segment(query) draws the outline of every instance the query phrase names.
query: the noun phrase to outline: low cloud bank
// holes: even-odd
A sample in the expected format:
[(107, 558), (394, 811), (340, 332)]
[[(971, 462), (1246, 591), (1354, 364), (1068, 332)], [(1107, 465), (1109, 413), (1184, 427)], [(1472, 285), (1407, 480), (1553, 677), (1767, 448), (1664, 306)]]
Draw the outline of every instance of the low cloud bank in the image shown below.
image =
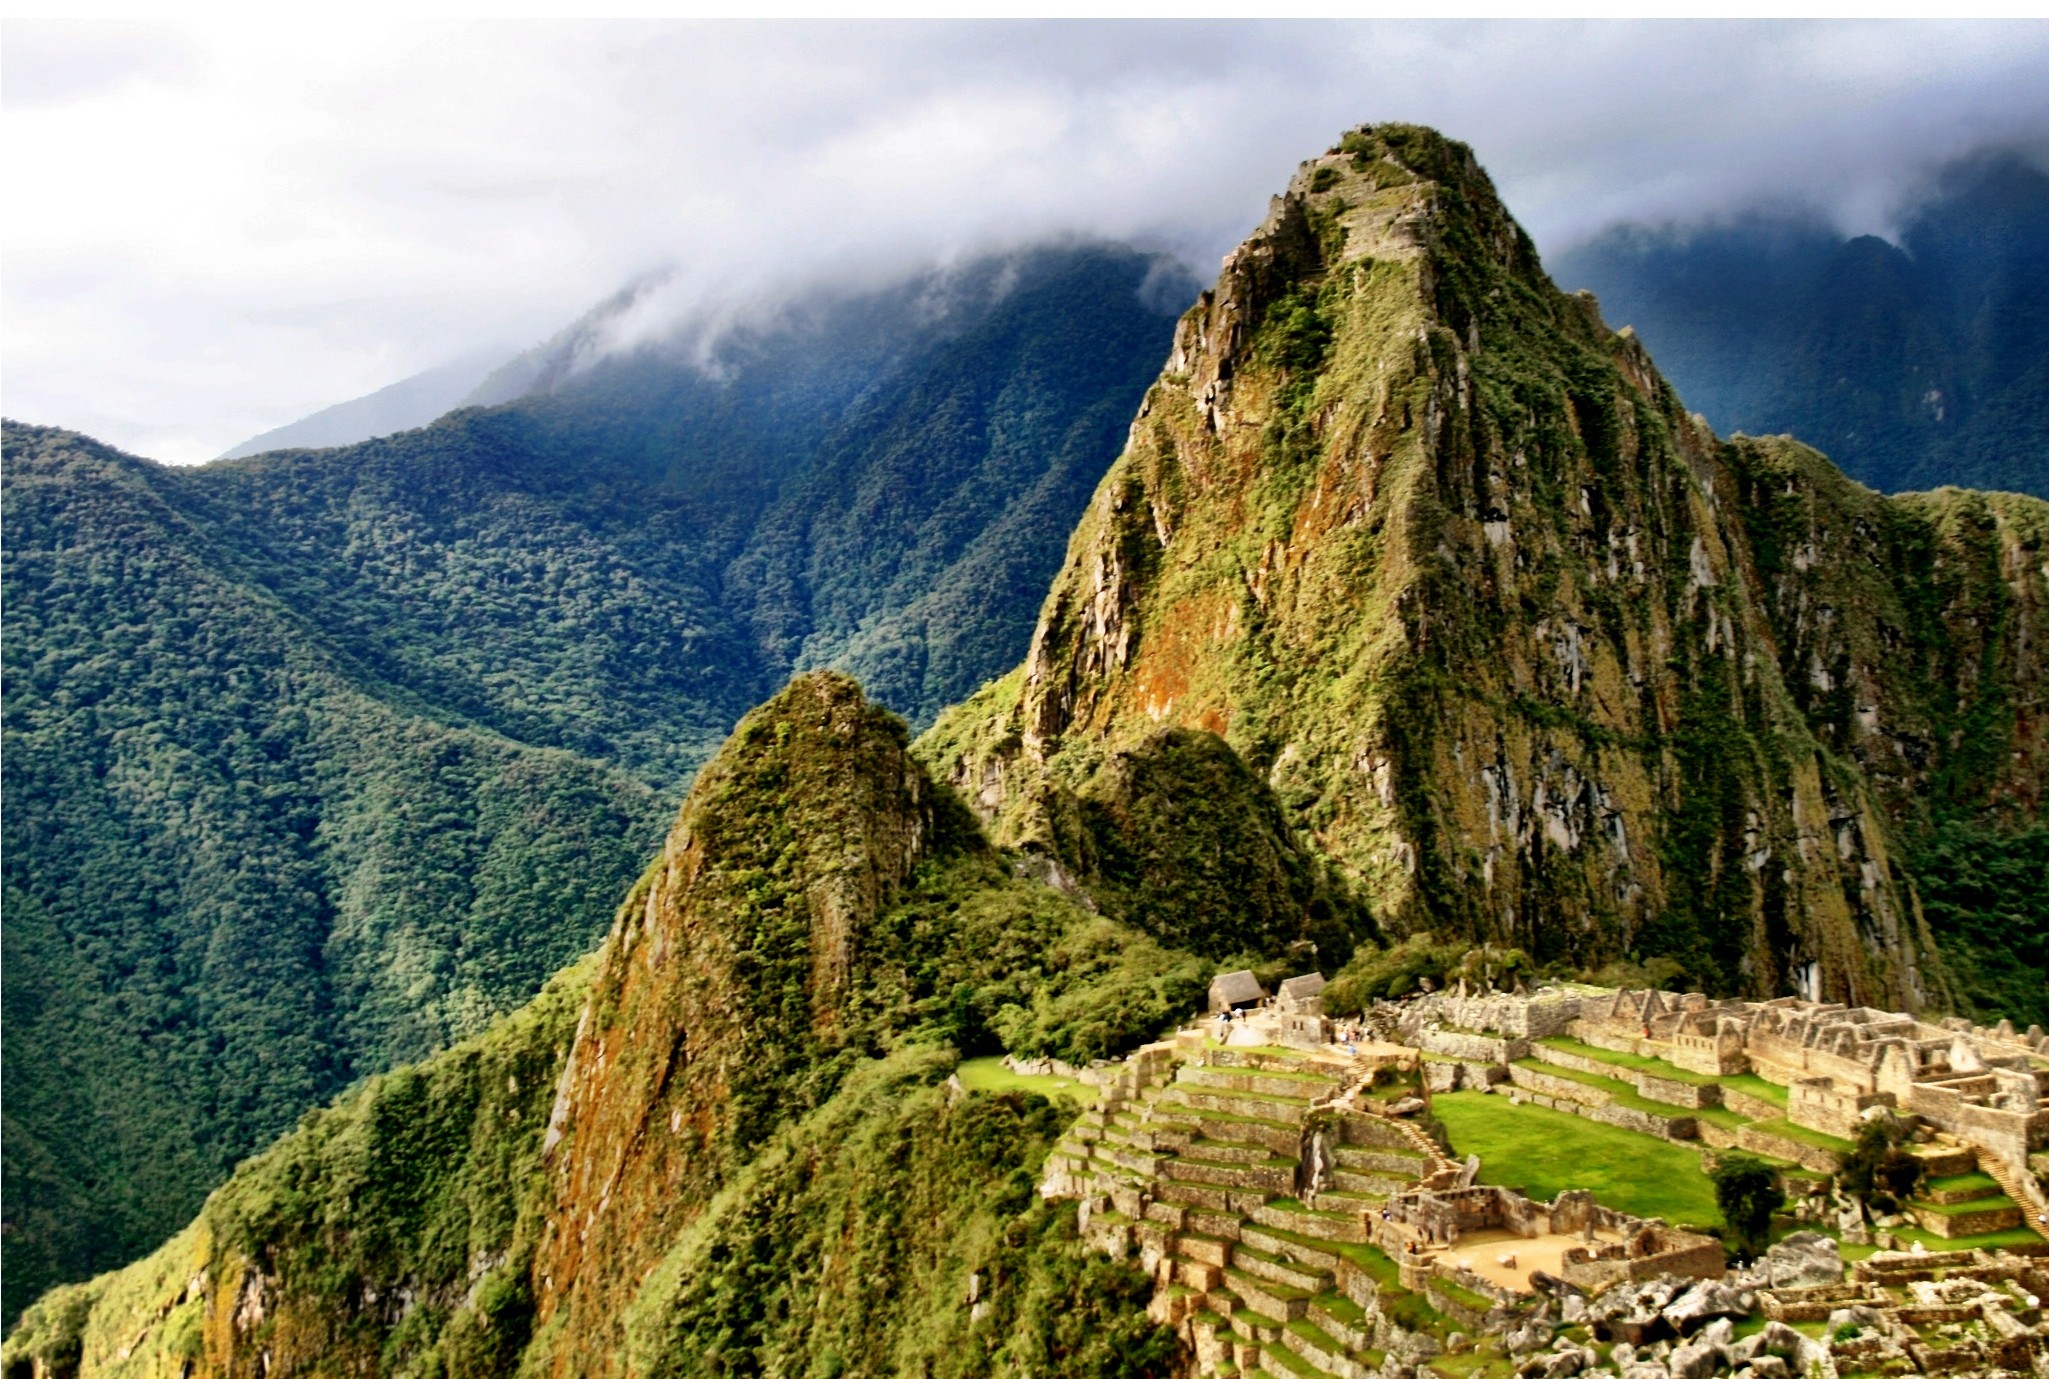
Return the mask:
[(5, 222), (8, 409), (173, 461), (208, 457), (242, 437), (486, 345), (514, 353), (651, 269), (668, 269), (622, 342), (824, 278), (866, 282), (1060, 234), (1121, 238), (1177, 253), (1206, 277), (1301, 159), (1361, 120), (1429, 122), (1473, 144), (1541, 246), (1561, 249), (1620, 219), (1668, 223), (1765, 207), (1808, 208), (1846, 230), (1887, 232), (1945, 161), (1987, 145), (2049, 160), (2049, 29), (2036, 23), (1509, 23), (540, 24), (234, 29), (9, 24), (4, 51), (11, 196)]

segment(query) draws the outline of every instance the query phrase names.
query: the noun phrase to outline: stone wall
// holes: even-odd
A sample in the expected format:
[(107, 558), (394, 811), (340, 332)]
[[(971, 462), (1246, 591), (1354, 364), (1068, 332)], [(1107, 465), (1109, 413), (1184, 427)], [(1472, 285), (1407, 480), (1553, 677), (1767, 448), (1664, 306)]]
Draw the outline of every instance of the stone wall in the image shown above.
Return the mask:
[(1668, 1227), (1639, 1225), (1624, 1241), (1590, 1246), (1574, 1246), (1565, 1252), (1560, 1273), (1572, 1285), (1594, 1292), (1618, 1282), (1633, 1282), (1664, 1275), (1705, 1279), (1720, 1279), (1727, 1263), (1723, 1245), (1711, 1237)]
[(1785, 1111), (1772, 1101), (1733, 1089), (1725, 1087), (1721, 1089), (1722, 1105), (1747, 1120), (1769, 1120), (1779, 1118)]
[(1736, 1134), (1736, 1146), (1750, 1152), (1789, 1160), (1804, 1168), (1817, 1172), (1834, 1173), (1839, 1166), (1838, 1156), (1829, 1150), (1761, 1130), (1756, 1125), (1745, 1125)]
[(1456, 1031), (1424, 1028), (1418, 1031), (1415, 1037), (1416, 1046), (1424, 1051), (1464, 1060), (1492, 1063), (1508, 1063), (1530, 1056), (1530, 1043), (1519, 1037), (1500, 1037)]
[(1648, 1099), (1690, 1109), (1701, 1109), (1721, 1104), (1720, 1087), (1716, 1084), (1697, 1084), (1639, 1071), (1635, 1074), (1634, 1080), (1638, 1093)]
[(1811, 1078), (1795, 1082), (1788, 1087), (1788, 1107), (1786, 1117), (1792, 1124), (1850, 1140), (1857, 1138), (1865, 1109), (1888, 1104), (1883, 1094), (1839, 1088), (1827, 1079)]
[(1511, 1081), (1516, 1087), (1560, 1101), (1569, 1101), (1586, 1105), (1601, 1105), (1611, 1100), (1610, 1094), (1600, 1089), (1565, 1077), (1547, 1073), (1527, 1066), (1512, 1066), (1510, 1070)]
[(2010, 1229), (2022, 1224), (2020, 1209), (2009, 1201), (1975, 1210), (1951, 1213), (1910, 1206), (1909, 1211), (1921, 1228), (1933, 1234), (1947, 1238), (1985, 1234)]
[(1537, 1039), (1562, 1034), (1580, 1012), (1581, 1000), (1578, 996), (1552, 991), (1542, 991), (1531, 996), (1496, 992), (1462, 995), (1452, 992), (1435, 994), (1421, 1003), (1427, 1016), (1466, 1030), (1484, 1031), (1515, 1039)]

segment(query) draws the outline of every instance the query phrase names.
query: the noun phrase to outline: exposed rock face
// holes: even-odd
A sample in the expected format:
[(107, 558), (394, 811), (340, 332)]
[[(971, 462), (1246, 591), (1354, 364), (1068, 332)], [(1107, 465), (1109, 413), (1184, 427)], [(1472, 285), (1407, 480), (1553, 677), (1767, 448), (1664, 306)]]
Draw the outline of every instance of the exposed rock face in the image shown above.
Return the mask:
[(1914, 1006), (1941, 992), (1926, 930), (1895, 855), (1921, 792), (1969, 758), (1968, 807), (2038, 814), (2042, 780), (2045, 509), (2031, 500), (1951, 493), (1888, 501), (1848, 483), (1819, 457), (1787, 441), (1721, 441), (1682, 408), (1631, 334), (1608, 332), (1590, 299), (1557, 292), (1466, 147), (1410, 127), (1359, 130), (1301, 172), (1178, 329), (1174, 352), (1072, 541), (1022, 668), (940, 721), (920, 749), (1012, 841), (1065, 857), (1060, 799), (1098, 786), (1101, 760), (1172, 726), (1217, 732), (1275, 792), (1292, 823), (1349, 873), (1386, 925), (1447, 929), (1583, 962), (1634, 950), (1673, 954), (1702, 985), (1776, 995), (1802, 981), (1828, 998)]
[(741, 724), (731, 745), (701, 775), (657, 862), (618, 914), (560, 1083), (545, 1147), (555, 1198), (535, 1266), (538, 1319), (563, 1326), (562, 1372), (594, 1373), (618, 1354), (619, 1315), (648, 1268), (723, 1178), (781, 1120), (802, 1109), (804, 1068), (838, 1053), (871, 922), (928, 846), (935, 827), (931, 786), (907, 754), (902, 722), (865, 701), (851, 679), (822, 671), (801, 678)]

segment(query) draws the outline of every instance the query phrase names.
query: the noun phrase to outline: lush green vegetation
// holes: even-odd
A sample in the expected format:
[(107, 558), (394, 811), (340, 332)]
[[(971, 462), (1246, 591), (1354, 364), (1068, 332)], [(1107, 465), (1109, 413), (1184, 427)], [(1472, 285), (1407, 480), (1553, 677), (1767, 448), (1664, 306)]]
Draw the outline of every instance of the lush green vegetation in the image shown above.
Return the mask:
[(1887, 1117), (1864, 1122), (1850, 1151), (1842, 1158), (1837, 1177), (1842, 1191), (1879, 1213), (1896, 1211), (1901, 1200), (1913, 1194), (1923, 1175), (1922, 1161), (1904, 1148), (1905, 1132), (1902, 1124)]
[(2049, 969), (2049, 827), (2038, 823), (2011, 833), (1960, 820), (1949, 820), (1931, 830), (1911, 860), (1924, 911), (1958, 977), (1958, 987), (1980, 1019), (2010, 1018), (2022, 1029), (2033, 1023), (2049, 1024), (2049, 986), (2041, 978)]
[[(1153, 1031), (1129, 1023), (1148, 984), (1187, 959), (1011, 870), (960, 808), (909, 765), (904, 727), (839, 675), (809, 675), (748, 718), (698, 780), (664, 859), (632, 889), (608, 946), (474, 1041), (370, 1081), (247, 1163), (206, 1204), (193, 1231), (127, 1271), (53, 1293), (26, 1316), (8, 1356), (102, 1356), (117, 1346), (220, 1365), (227, 1351), (261, 1348), (284, 1364), (456, 1376), (496, 1375), (572, 1353), (582, 1373), (633, 1362), (639, 1373), (846, 1372), (1166, 1374), (1175, 1344), (1144, 1317), (1150, 1281), (1080, 1247), (1072, 1210), (1045, 1207), (1034, 1190), (1039, 1163), (1076, 1108), (1067, 1096), (950, 1088), (964, 1018), (1059, 1052), (1119, 1052)], [(616, 1228), (578, 1227), (573, 1280), (561, 1274), (566, 1227), (590, 1210), (578, 1172), (596, 1164)], [(572, 1040), (588, 1061), (583, 1078), (564, 1071)], [(1186, 1012), (1200, 985), (1172, 989), (1175, 1014)], [(661, 1130), (612, 1140), (616, 1123)], [(260, 1304), (225, 1311), (238, 1292)], [(963, 1080), (992, 1082), (985, 1062)]]
[(890, 704), (923, 719), (1018, 657), (1066, 536), (1163, 354), (1186, 283), (1130, 251), (1078, 246), (979, 265), (806, 309), (723, 340), (714, 372), (652, 351), (553, 379), (523, 401), (338, 451), (284, 453), (186, 470), (162, 469), (61, 432), (9, 425), (5, 434), (5, 1016), (9, 1039), (4, 1318), (46, 1286), (133, 1257), (167, 1236), (232, 1165), (356, 1079), (473, 1034), (591, 944), (667, 822), (677, 794), (737, 718), (801, 664), (853, 665)]
[(48, 1284), (137, 1256), (172, 1233), (232, 1166), (357, 1078), (472, 1035), (588, 947), (656, 838), (667, 809), (654, 790), (618, 769), (430, 713), (337, 652), (319, 630), (239, 571), (157, 491), (171, 476), (56, 433), (8, 430), (4, 759), (7, 1083), (5, 1296), (12, 1311)]
[(1521, 978), (1534, 975), (1531, 960), (1516, 948), (1475, 947), (1463, 941), (1434, 942), (1424, 933), (1387, 947), (1363, 946), (1330, 982), (1324, 994), (1324, 1006), (1333, 1016), (1356, 1016), (1378, 999), (1396, 999), (1422, 991), (1425, 980), (1441, 991), (1463, 979), (1479, 984), (1494, 982), (1505, 989)]
[(1773, 1216), (1787, 1201), (1776, 1168), (1755, 1156), (1727, 1150), (1719, 1155), (1709, 1173), (1717, 1206), (1735, 1244), (1749, 1257), (1757, 1257), (1767, 1245)]
[(1560, 1191), (1587, 1189), (1604, 1205), (1636, 1215), (1661, 1217), (1677, 1225), (1716, 1227), (1722, 1223), (1712, 1184), (1703, 1171), (1699, 1151), (1622, 1128), (1533, 1105), (1514, 1106), (1507, 1096), (1460, 1092), (1433, 1097), (1432, 1112), (1443, 1123), (1456, 1154), (1478, 1154), (1482, 1160), (1481, 1181), (1520, 1188), (1539, 1200), (1552, 1200)]

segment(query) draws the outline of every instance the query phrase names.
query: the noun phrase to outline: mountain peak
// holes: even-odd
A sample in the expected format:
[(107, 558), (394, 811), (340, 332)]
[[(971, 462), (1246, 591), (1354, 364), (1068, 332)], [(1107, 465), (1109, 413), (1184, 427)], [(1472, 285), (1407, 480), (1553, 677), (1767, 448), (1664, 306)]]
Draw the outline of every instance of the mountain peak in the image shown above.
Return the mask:
[[(922, 751), (1012, 843), (1061, 853), (1059, 792), (1101, 793), (1106, 757), (1177, 725), (1218, 733), (1277, 798), (1292, 826), (1334, 860), (1387, 927), (1458, 933), (1592, 966), (1637, 949), (1673, 954), (1702, 988), (1777, 993), (1810, 980), (1835, 999), (1918, 1005), (1944, 981), (1888, 837), (1914, 807), (1906, 779), (1925, 779), (1950, 721), (1939, 670), (1878, 652), (1918, 636), (1860, 589), (1914, 576), (1852, 531), (1921, 529), (1918, 515), (1832, 511), (1862, 501), (1774, 443), (1726, 445), (1681, 406), (1635, 335), (1608, 331), (1591, 299), (1556, 289), (1468, 148), (1425, 129), (1373, 125), (1305, 164), (1177, 329), (1175, 349), (1074, 537), (1021, 669), (939, 722)], [(1810, 501), (1816, 567), (1858, 574), (1794, 607), (1758, 573), (1792, 537), (1746, 506), (1747, 476), (1770, 468)], [(1822, 685), (1871, 707), (1862, 720), (1823, 705)], [(1993, 539), (2023, 568), (2025, 532), (2009, 525)], [(1821, 818), (1840, 838), (1827, 849), (1810, 840)]]

